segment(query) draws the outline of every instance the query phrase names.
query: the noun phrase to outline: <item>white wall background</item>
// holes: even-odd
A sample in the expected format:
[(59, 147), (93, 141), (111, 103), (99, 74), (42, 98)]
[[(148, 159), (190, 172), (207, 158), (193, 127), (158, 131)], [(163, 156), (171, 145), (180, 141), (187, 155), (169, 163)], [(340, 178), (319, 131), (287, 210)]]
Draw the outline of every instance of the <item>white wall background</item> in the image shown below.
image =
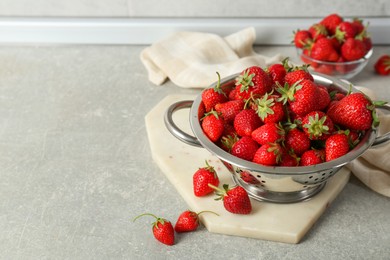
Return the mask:
[(109, 44), (149, 44), (173, 32), (181, 30), (202, 31), (221, 34), (229, 34), (248, 26), (255, 26), (258, 35), (257, 44), (289, 44), (292, 39), (284, 35), (291, 33), (298, 28), (303, 28), (331, 13), (337, 13), (347, 18), (359, 17), (370, 23), (369, 31), (373, 38), (375, 44), (390, 44), (390, 0), (252, 0), (143, 0), (139, 1), (131, 0), (0, 0), (0, 43), (86, 43)]

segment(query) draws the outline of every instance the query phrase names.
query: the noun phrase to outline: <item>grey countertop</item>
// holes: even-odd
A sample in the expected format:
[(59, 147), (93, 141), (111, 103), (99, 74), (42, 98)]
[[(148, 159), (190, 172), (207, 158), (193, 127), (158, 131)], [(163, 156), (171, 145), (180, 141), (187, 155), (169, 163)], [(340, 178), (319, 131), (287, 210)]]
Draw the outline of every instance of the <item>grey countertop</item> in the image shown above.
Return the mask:
[[(299, 244), (289, 244), (209, 233), (204, 227), (193, 233), (180, 235), (176, 245), (169, 247), (156, 242), (151, 233), (150, 219), (133, 223), (132, 219), (138, 214), (149, 212), (164, 216), (174, 222), (180, 212), (187, 209), (187, 205), (152, 160), (143, 117), (165, 96), (174, 93), (196, 94), (200, 90), (182, 89), (169, 82), (161, 86), (155, 86), (148, 81), (146, 72), (139, 59), (140, 51), (146, 46), (74, 46), (68, 45), (50, 46), (0, 46), (0, 210), (0, 259), (207, 259), (331, 259), (388, 259), (390, 252), (390, 199), (372, 192), (353, 176), (344, 189)], [(357, 85), (368, 87), (375, 91), (381, 99), (390, 101), (390, 77), (376, 76), (373, 72), (373, 63), (380, 54), (390, 53), (390, 46), (376, 46), (373, 58), (363, 72), (351, 81)], [(289, 47), (258, 46), (255, 50), (266, 55), (281, 53), (295, 58), (295, 51)]]

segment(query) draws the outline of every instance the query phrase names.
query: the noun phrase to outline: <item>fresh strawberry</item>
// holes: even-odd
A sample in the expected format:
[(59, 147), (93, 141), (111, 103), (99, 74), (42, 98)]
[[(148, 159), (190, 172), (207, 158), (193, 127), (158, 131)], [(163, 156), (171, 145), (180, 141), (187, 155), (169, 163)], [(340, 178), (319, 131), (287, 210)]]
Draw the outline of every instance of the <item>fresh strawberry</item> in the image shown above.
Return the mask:
[(208, 212), (212, 213), (218, 216), (220, 216), (216, 213), (211, 211), (202, 211), (198, 213), (195, 212), (190, 210), (186, 210), (180, 214), (177, 220), (175, 225), (174, 230), (179, 233), (186, 232), (190, 232), (194, 231), (199, 227), (200, 223), (199, 219), (199, 215)]
[(280, 87), (276, 90), (281, 94), (279, 101), (283, 101), (283, 104), (289, 103), (291, 111), (292, 111), (296, 114), (301, 116), (305, 115), (310, 112), (316, 110), (318, 105), (317, 97), (319, 97), (317, 84), (310, 80), (302, 80), (289, 87), (290, 86), (286, 85), (284, 87)]
[(339, 55), (332, 42), (329, 38), (321, 38), (314, 42), (313, 44), (310, 55), (313, 59), (324, 61), (328, 61), (333, 62), (338, 60), (339, 59)]
[(325, 153), (326, 157), (325, 159), (326, 161), (330, 161), (338, 158), (348, 153), (350, 149), (347, 135), (344, 133), (336, 133), (332, 135), (325, 141)]
[(223, 91), (220, 84), (220, 77), (219, 73), (217, 73), (218, 77), (218, 81), (214, 88), (209, 88), (203, 91), (201, 95), (202, 99), (203, 102), (205, 106), (206, 112), (208, 112), (212, 110), (216, 104), (225, 102), (228, 98), (227, 96)]
[(231, 154), (235, 156), (245, 160), (252, 161), (254, 155), (259, 147), (258, 143), (249, 136), (243, 136), (243, 137), (233, 144), (232, 148), (231, 149)]
[[(280, 63), (277, 63), (275, 64), (270, 65), (266, 71), (270, 76), (272, 80), (273, 84), (273, 86), (276, 86), (277, 83), (283, 86), (285, 81), (284, 78), (287, 72), (284, 65)], [(283, 62), (285, 62), (284, 60)]]
[(303, 119), (302, 123), (304, 132), (308, 135), (309, 139), (314, 140), (324, 140), (330, 136), (330, 134), (332, 134), (334, 130), (334, 125), (332, 121), (329, 117), (327, 117), (325, 113), (321, 111), (313, 111), (309, 113), (303, 118)]
[(210, 166), (206, 160), (206, 166), (198, 169), (194, 174), (193, 177), (193, 189), (195, 196), (200, 197), (204, 196), (214, 191), (213, 190), (208, 186), (209, 182), (210, 184), (218, 186), (219, 184), (219, 178), (213, 166)]
[(253, 105), (251, 106), (255, 111), (256, 109), (257, 114), (261, 119), (264, 123), (276, 123), (281, 121), (284, 119), (285, 115), (284, 107), (282, 103), (278, 101), (279, 97), (275, 95), (268, 95), (268, 93), (266, 93), (266, 94), (259, 98), (257, 98), (253, 100)]
[(244, 214), (246, 215), (251, 213), (252, 207), (248, 194), (246, 190), (240, 186), (236, 186), (230, 189), (228, 184), (223, 184), (223, 190), (213, 185), (209, 185), (216, 191), (217, 196), (216, 200), (223, 200), (223, 204), (226, 210), (234, 214)]
[(201, 125), (204, 132), (211, 141), (216, 142), (219, 140), (222, 135), (224, 131), (224, 125), (225, 123), (223, 119), (218, 114), (215, 110), (211, 110), (210, 112), (206, 113), (204, 117), (201, 119), (202, 121)]
[(357, 33), (356, 27), (354, 26), (352, 22), (347, 21), (343, 21), (337, 26), (335, 34), (335, 38), (338, 39), (339, 42), (344, 42), (346, 39), (355, 37)]
[(343, 23), (343, 18), (338, 14), (337, 13), (333, 13), (333, 14), (328, 15), (321, 20), (320, 23), (324, 25), (326, 28), (329, 34), (330, 35), (334, 35), (337, 27), (342, 21)]
[(260, 117), (257, 115), (255, 110), (251, 109), (245, 109), (243, 110), (237, 114), (234, 120), (234, 127), (236, 131), (239, 136), (250, 136), (252, 132), (262, 124)]
[(374, 66), (374, 68), (377, 74), (382, 75), (389, 75), (390, 73), (390, 56), (388, 55), (382, 55), (376, 62)]
[(352, 24), (355, 28), (356, 34), (360, 34), (364, 29), (365, 31), (365, 25), (364, 27), (362, 19), (357, 18), (353, 18), (351, 24), (352, 22)]
[(278, 166), (287, 167), (292, 167), (299, 166), (300, 157), (299, 159), (296, 155), (296, 154), (291, 151), (288, 151), (284, 149), (282, 153), (282, 157), (280, 162)]
[(226, 122), (233, 122), (236, 115), (242, 110), (243, 110), (245, 103), (240, 99), (236, 100), (231, 100), (224, 103), (220, 103), (215, 105), (215, 109), (223, 118)]
[(284, 142), (286, 147), (291, 150), (298, 156), (302, 155), (305, 151), (310, 149), (310, 145), (311, 145), (309, 137), (301, 130), (297, 128), (293, 128), (288, 131), (286, 135), (285, 140)]
[(268, 143), (263, 145), (256, 151), (256, 152), (253, 159), (253, 162), (264, 165), (269, 166), (274, 166), (279, 164), (280, 163), (283, 151), (281, 146), (277, 143)]
[(271, 143), (278, 142), (282, 141), (284, 137), (284, 130), (282, 126), (276, 123), (265, 123), (265, 124), (261, 126), (252, 132), (252, 137), (258, 144), (263, 145), (267, 143)]
[(351, 61), (358, 60), (364, 57), (366, 53), (366, 47), (363, 41), (353, 38), (348, 38), (341, 47), (341, 54), (343, 58), (347, 61)]
[(328, 91), (325, 87), (319, 85), (318, 88), (318, 95), (317, 99), (318, 103), (317, 109), (322, 111), (325, 110), (331, 101), (331, 99), (330, 95)]
[(317, 23), (312, 25), (311, 25), (309, 29), (310, 34), (314, 41), (315, 42), (322, 38), (326, 38), (328, 36), (328, 32), (326, 28), (323, 24)]
[[(285, 78), (285, 83), (286, 83), (290, 86), (299, 81), (306, 80), (304, 79), (314, 81), (314, 79), (313, 77), (308, 70), (307, 68), (308, 67), (303, 65), (303, 66), (294, 67), (287, 72)], [(280, 85), (283, 86), (285, 85)]]
[(136, 217), (133, 221), (135, 221), (140, 217), (148, 215), (153, 217), (157, 220), (153, 223), (152, 231), (155, 238), (162, 243), (170, 246), (174, 244), (175, 240), (174, 231), (174, 229), (170, 221), (160, 217), (158, 217), (150, 213), (145, 213)]
[(315, 165), (321, 163), (323, 163), (325, 160), (325, 150), (321, 149), (322, 150), (313, 149), (312, 149), (305, 151), (301, 156), (299, 165), (302, 166), (306, 166)]
[(356, 92), (348, 95), (339, 101), (334, 102), (329, 107), (326, 114), (330, 117), (334, 124), (340, 125), (348, 129), (355, 130), (369, 130), (372, 126), (376, 127), (379, 123), (375, 113), (375, 103), (374, 105), (370, 99), (360, 92)]
[(236, 87), (238, 87), (239, 91), (237, 91), (239, 98), (246, 100), (253, 96), (260, 96), (272, 90), (272, 80), (269, 76), (261, 67), (257, 66), (252, 66), (241, 72), (241, 74), (237, 77), (236, 82)]
[(293, 41), (294, 45), (298, 48), (303, 48), (308, 45), (313, 41), (311, 33), (307, 30), (298, 30), (295, 32), (293, 32), (293, 37), (294, 37)]

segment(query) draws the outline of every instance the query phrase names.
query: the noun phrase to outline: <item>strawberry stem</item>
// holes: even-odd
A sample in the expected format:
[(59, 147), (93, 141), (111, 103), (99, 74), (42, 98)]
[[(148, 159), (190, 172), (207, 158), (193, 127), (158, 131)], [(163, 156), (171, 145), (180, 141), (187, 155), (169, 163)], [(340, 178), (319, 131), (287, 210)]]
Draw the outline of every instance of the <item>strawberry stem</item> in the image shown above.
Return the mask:
[(206, 212), (215, 214), (215, 215), (219, 216), (220, 215), (212, 211), (210, 211), (204, 210), (206, 211), (201, 211), (197, 213), (198, 216), (203, 213), (207, 213)]
[(150, 216), (154, 217), (157, 221), (159, 218), (153, 214), (149, 213), (144, 213), (140, 215), (139, 215), (133, 219), (133, 222), (135, 222), (138, 218), (149, 215)]

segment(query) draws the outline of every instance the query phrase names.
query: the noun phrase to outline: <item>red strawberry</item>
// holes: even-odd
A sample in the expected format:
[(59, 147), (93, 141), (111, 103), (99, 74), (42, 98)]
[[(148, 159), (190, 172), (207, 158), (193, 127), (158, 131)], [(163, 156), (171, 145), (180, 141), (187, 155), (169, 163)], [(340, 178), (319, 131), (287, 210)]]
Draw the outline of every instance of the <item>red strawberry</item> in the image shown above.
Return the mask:
[(313, 41), (311, 33), (307, 30), (299, 30), (295, 32), (293, 32), (294, 39), (293, 42), (296, 47), (299, 48), (304, 48), (305, 46), (309, 44)]
[(323, 18), (323, 19), (319, 22), (325, 26), (329, 34), (330, 35), (334, 35), (337, 27), (342, 21), (343, 23), (343, 18), (339, 15), (337, 13), (333, 13)]
[(215, 142), (219, 140), (219, 139), (222, 135), (224, 131), (224, 125), (225, 123), (222, 117), (218, 116), (217, 112), (213, 110), (209, 111), (211, 112), (206, 113), (204, 117), (200, 120), (202, 120), (202, 128), (204, 132), (211, 141)]
[(260, 98), (255, 98), (253, 104), (252, 109), (256, 110), (257, 114), (261, 119), (264, 123), (276, 123), (281, 121), (284, 119), (285, 115), (284, 107), (282, 103), (278, 101), (279, 96), (273, 95), (268, 95), (268, 93), (265, 94), (265, 95)]
[(314, 42), (313, 44), (310, 55), (313, 59), (324, 61), (328, 61), (333, 62), (338, 60), (339, 59), (339, 55), (333, 44), (331, 40), (327, 38), (321, 38)]
[(374, 68), (377, 74), (382, 75), (389, 75), (390, 73), (390, 56), (388, 55), (382, 55), (376, 62), (374, 66)]
[(200, 223), (199, 219), (199, 215), (203, 213), (208, 212), (215, 214), (219, 216), (218, 214), (211, 211), (202, 211), (198, 213), (188, 210), (186, 210), (180, 214), (177, 220), (175, 225), (174, 230), (179, 233), (186, 232), (190, 232), (194, 231), (199, 227)]
[(217, 73), (218, 77), (218, 81), (215, 87), (213, 88), (209, 88), (203, 91), (201, 95), (202, 95), (202, 100), (205, 106), (206, 112), (208, 112), (212, 110), (216, 104), (225, 102), (228, 99), (226, 94), (223, 91), (220, 84), (220, 77), (219, 73)]
[(215, 109), (223, 118), (226, 122), (233, 122), (234, 119), (237, 114), (242, 110), (243, 110), (245, 103), (240, 99), (236, 100), (231, 100), (224, 103), (220, 103), (215, 105)]
[(355, 37), (357, 33), (356, 28), (352, 23), (353, 22), (346, 21), (344, 21), (338, 25), (336, 29), (335, 36), (339, 41), (340, 42), (344, 42), (346, 39)]
[(237, 114), (234, 120), (234, 127), (238, 135), (243, 136), (250, 136), (252, 132), (262, 124), (261, 120), (259, 117), (253, 109), (245, 109), (243, 110)]
[(308, 135), (309, 139), (314, 140), (324, 140), (329, 137), (329, 135), (333, 133), (334, 129), (334, 125), (332, 121), (329, 117), (327, 117), (325, 113), (321, 111), (313, 111), (309, 113), (303, 118), (303, 119), (302, 123), (304, 132)]
[(286, 73), (285, 79), (285, 83), (286, 83), (290, 86), (299, 81), (305, 80), (309, 80), (314, 81), (314, 79), (313, 77), (307, 69), (307, 66), (299, 66), (301, 67), (296, 67)]
[(212, 185), (210, 185), (212, 188), (216, 190), (216, 193), (219, 197), (215, 200), (223, 200), (223, 204), (226, 210), (234, 214), (250, 214), (252, 210), (252, 206), (247, 192), (245, 189), (240, 186), (236, 186), (230, 189), (228, 184), (224, 184), (222, 189)]
[(377, 126), (379, 122), (377, 120), (375, 112), (375, 106), (363, 93), (359, 92), (355, 92), (348, 95), (339, 101), (332, 102), (326, 114), (330, 117), (334, 124), (340, 125), (348, 129), (357, 130), (368, 130), (373, 126)]
[(277, 64), (270, 65), (267, 70), (267, 72), (270, 76), (272, 80), (274, 86), (278, 83), (283, 86), (285, 82), (284, 78), (287, 72), (284, 65), (280, 63), (275, 63)]
[(281, 126), (276, 123), (266, 123), (258, 128), (252, 132), (252, 136), (253, 140), (254, 140), (261, 145), (263, 145), (267, 143), (272, 143), (281, 141), (284, 137), (284, 130)]
[(253, 96), (260, 96), (272, 90), (272, 81), (268, 74), (259, 66), (252, 66), (241, 72), (241, 74), (237, 77), (236, 82), (236, 88), (239, 87), (237, 93), (240, 98), (246, 100)]
[(353, 38), (348, 38), (341, 47), (341, 54), (343, 58), (347, 61), (359, 60), (359, 59), (363, 58), (366, 53), (366, 47), (363, 41)]
[(280, 163), (283, 152), (282, 147), (277, 143), (269, 143), (262, 145), (256, 152), (253, 159), (253, 162), (264, 165), (270, 166), (274, 166)]
[(204, 196), (214, 191), (213, 190), (207, 185), (210, 183), (217, 186), (219, 185), (219, 179), (214, 167), (210, 166), (206, 160), (206, 166), (202, 168), (200, 168), (194, 173), (193, 178), (193, 189), (195, 196), (200, 197)]
[(287, 148), (292, 150), (295, 154), (299, 156), (303, 154), (305, 151), (310, 149), (310, 144), (311, 146), (310, 140), (306, 134), (302, 131), (296, 128), (293, 128), (288, 131), (285, 138), (285, 144)]
[(255, 140), (254, 140), (249, 136), (243, 136), (241, 139), (234, 143), (231, 149), (231, 154), (235, 156), (245, 160), (252, 161), (254, 155), (259, 147), (259, 146)]
[(291, 111), (296, 114), (302, 116), (308, 113), (317, 109), (318, 103), (317, 98), (319, 94), (317, 93), (319, 92), (316, 83), (310, 80), (302, 80), (289, 87), (287, 85), (284, 87), (280, 87), (276, 90), (281, 94), (279, 101), (282, 101), (285, 105), (288, 101)]
[(157, 220), (153, 223), (152, 231), (155, 238), (162, 243), (170, 246), (174, 244), (175, 237), (174, 234), (174, 229), (170, 221), (167, 220), (163, 218), (157, 217), (154, 215), (150, 213), (145, 213), (143, 214), (138, 216), (132, 221), (135, 221), (140, 217), (148, 215), (153, 217)]
[(296, 155), (296, 154), (291, 151), (287, 152), (286, 150), (283, 150), (281, 162), (280, 161), (279, 166), (286, 167), (292, 167), (299, 166), (299, 160), (300, 160)]
[(330, 161), (338, 158), (348, 153), (350, 149), (347, 135), (343, 133), (338, 133), (331, 135), (325, 142), (325, 149), (326, 161)]
[(351, 22), (352, 24), (355, 28), (356, 34), (360, 34), (365, 28), (364, 24), (363, 26), (363, 21), (361, 19), (357, 18), (353, 18), (352, 22)]
[(331, 98), (329, 93), (326, 87), (318, 86), (318, 95), (317, 99), (318, 103), (318, 108), (316, 109), (323, 111), (321, 110), (325, 110), (331, 101)]
[(312, 149), (305, 151), (301, 156), (299, 165), (302, 166), (308, 166), (317, 164), (322, 163), (325, 161), (325, 150), (321, 149), (322, 150), (313, 149)]
[(309, 31), (314, 41), (315, 42), (321, 38), (326, 38), (328, 36), (328, 32), (326, 28), (323, 24), (318, 23), (316, 24), (312, 24), (314, 25), (310, 26)]

